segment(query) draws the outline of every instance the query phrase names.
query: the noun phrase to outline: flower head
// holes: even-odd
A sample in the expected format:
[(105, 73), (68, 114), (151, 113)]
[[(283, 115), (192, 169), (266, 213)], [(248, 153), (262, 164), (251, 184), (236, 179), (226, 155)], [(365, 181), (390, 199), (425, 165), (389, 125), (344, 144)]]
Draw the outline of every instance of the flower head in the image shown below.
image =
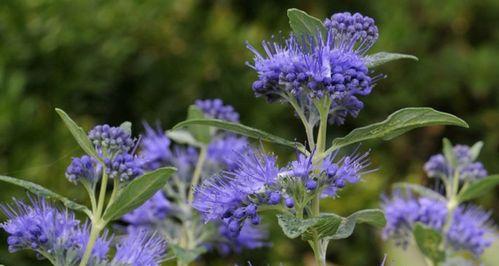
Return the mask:
[(407, 246), (410, 234), (415, 223), (419, 222), (436, 230), (441, 230), (446, 220), (447, 214), (447, 210), (446, 203), (437, 199), (425, 198), (415, 198), (411, 196), (405, 197), (399, 192), (396, 192), (391, 199), (387, 198), (384, 199), (383, 206), (387, 223), (383, 231), (383, 236), (385, 239), (390, 238), (394, 238), (398, 244), (404, 247)]
[(108, 174), (109, 178), (113, 179), (118, 178), (120, 182), (124, 182), (129, 181), (137, 177), (143, 173), (137, 158), (129, 154), (118, 154), (112, 159), (105, 159), (106, 169), (106, 173)]
[(106, 157), (111, 156), (118, 153), (125, 153), (130, 151), (134, 147), (135, 143), (130, 134), (121, 128), (119, 127), (112, 127), (106, 124), (102, 125), (99, 125), (95, 127), (89, 132), (88, 136), (91, 141), (99, 152), (103, 153)]
[(159, 127), (156, 129), (151, 128), (148, 124), (144, 124), (146, 131), (144, 136), (141, 140), (141, 159), (143, 168), (149, 170), (154, 170), (161, 167), (165, 166), (171, 161), (172, 153), (170, 149), (170, 139), (164, 134), (163, 130)]
[(160, 265), (163, 259), (165, 258), (167, 245), (166, 241), (158, 235), (147, 230), (143, 229), (132, 229), (127, 235), (120, 239), (120, 240), (116, 247), (116, 253), (110, 265), (125, 265), (148, 266), (153, 266)]
[(73, 158), (71, 163), (66, 170), (65, 174), (68, 180), (74, 183), (79, 181), (84, 180), (90, 183), (95, 183), (100, 179), (101, 171), (101, 167), (95, 158), (85, 155), (78, 158)]
[(377, 29), (372, 19), (359, 14), (351, 15), (347, 13), (334, 14), (331, 19), (326, 20), (327, 33), (324, 37), (319, 31), (315, 36), (305, 36), (300, 38), (291, 34), (283, 43), (273, 42), (262, 42), (266, 54), (262, 54), (249, 44), (248, 48), (255, 54), (254, 63), (250, 66), (258, 73), (258, 78), (253, 84), (253, 90), (257, 96), (264, 96), (270, 101), (281, 99), (288, 100), (292, 97), (309, 116), (309, 120), (314, 120), (312, 117), (318, 113), (313, 100), (327, 98), (331, 101), (330, 110), (330, 123), (343, 124), (345, 119), (349, 115), (355, 117), (363, 107), (363, 103), (357, 97), (370, 94), (374, 83), (379, 76), (371, 77), (365, 62), (363, 55), (367, 50), (377, 39)]
[(234, 109), (231, 105), (225, 105), (221, 99), (207, 99), (205, 100), (196, 100), (195, 105), (208, 117), (216, 119), (225, 120), (231, 122), (239, 122), (239, 115)]
[(470, 206), (466, 207), (461, 207), (457, 208), (454, 214), (450, 228), (447, 234), (447, 238), (450, 244), (454, 249), (458, 250), (465, 249), (477, 256), (481, 255), (487, 247), (491, 245), (497, 236), (494, 229), (489, 225), (490, 221), (490, 214), (476, 207)]
[(431, 156), (429, 160), (424, 164), (424, 169), (429, 177), (452, 178), (456, 171), (459, 175), (460, 180), (465, 181), (474, 181), (486, 177), (488, 174), (485, 168), (481, 162), (476, 162), (471, 150), (469, 146), (457, 144), (453, 148), (453, 155), (455, 159), (455, 165), (452, 165), (446, 157), (442, 154), (438, 154)]
[[(15, 252), (25, 249), (30, 249), (46, 256), (50, 256), (53, 261), (57, 261), (62, 265), (75, 265), (82, 256), (89, 237), (89, 228), (88, 224), (80, 225), (80, 221), (76, 220), (74, 213), (67, 210), (61, 210), (48, 203), (44, 198), (34, 198), (30, 197), (28, 203), (14, 199), (14, 205), (2, 205), (1, 209), (8, 218), (8, 220), (0, 225), (9, 235), (7, 240), (10, 252)], [(97, 243), (93, 249), (92, 254), (95, 260), (104, 259), (109, 247), (110, 240), (105, 236), (98, 238)]]
[(237, 161), (238, 155), (244, 152), (248, 145), (248, 140), (244, 137), (239, 137), (232, 135), (229, 135), (214, 139), (208, 146), (208, 154), (207, 158), (209, 162), (216, 165), (220, 165), (223, 169), (227, 170), (231, 170), (237, 167)]

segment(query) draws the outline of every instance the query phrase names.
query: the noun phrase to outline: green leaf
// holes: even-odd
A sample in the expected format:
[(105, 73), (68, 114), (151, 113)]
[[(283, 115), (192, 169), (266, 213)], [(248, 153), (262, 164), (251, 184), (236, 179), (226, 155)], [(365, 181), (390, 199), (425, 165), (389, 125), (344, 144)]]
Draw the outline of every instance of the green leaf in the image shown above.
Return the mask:
[(116, 219), (138, 207), (155, 194), (159, 189), (163, 188), (172, 174), (175, 173), (176, 169), (171, 167), (166, 167), (164, 168), (160, 168), (154, 171), (145, 174), (131, 181), (128, 185), (123, 188), (116, 198), (104, 212), (103, 219), (108, 222), (112, 220)]
[(54, 199), (59, 201), (65, 206), (70, 209), (82, 212), (86, 214), (90, 217), (92, 212), (85, 206), (77, 203), (42, 186), (38, 184), (28, 181), (7, 176), (0, 175), (0, 181), (6, 182), (15, 185), (22, 187), (26, 189), (30, 192), (39, 196), (46, 198)]
[(327, 150), (326, 154), (330, 153), (335, 150), (345, 146), (367, 140), (380, 138), (384, 140), (390, 140), (410, 130), (421, 127), (435, 125), (452, 125), (464, 127), (468, 127), (467, 123), (461, 119), (453, 115), (435, 110), (427, 107), (412, 107), (399, 110), (390, 115), (386, 120), (360, 128), (355, 129), (344, 137), (334, 139), (331, 147)]
[(167, 136), (174, 141), (179, 144), (185, 144), (193, 146), (198, 147), (202, 146), (202, 144), (198, 142), (190, 132), (186, 130), (177, 129), (175, 130), (169, 130), (165, 132), (166, 136)]
[(56, 107), (56, 111), (63, 121), (77, 142), (84, 151), (89, 155), (99, 160), (101, 160), (92, 144), (84, 130), (80, 127), (62, 110)]
[(353, 232), (355, 228), (356, 224), (365, 223), (378, 227), (382, 227), (386, 224), (386, 220), (383, 211), (379, 209), (366, 209), (364, 210), (360, 210), (345, 218), (344, 217), (342, 221), (338, 228), (337, 232), (333, 235), (325, 239), (341, 239), (348, 238)]
[(123, 122), (119, 127), (120, 127), (120, 128), (131, 136), (132, 134), (132, 123), (128, 121)]
[(416, 242), (421, 252), (426, 256), (436, 263), (443, 261), (445, 257), (445, 253), (439, 249), (440, 244), (442, 240), (441, 234), (435, 230), (425, 226), (420, 223), (416, 223), (413, 229), (413, 234)]
[[(188, 126), (188, 128), (192, 133), (195, 138), (195, 139), (201, 143), (208, 144), (211, 140), (210, 128), (204, 125), (194, 124)], [(196, 105), (191, 105), (188, 110), (188, 113), (187, 120), (205, 119), (204, 114)]]
[(485, 194), (495, 188), (499, 183), (499, 175), (494, 175), (475, 181), (464, 186), (461, 190), (458, 195), (459, 202), (467, 201), (481, 196)]
[(410, 59), (418, 61), (418, 58), (412, 55), (397, 53), (384, 52), (380, 52), (370, 55), (366, 56), (364, 60), (365, 63), (368, 68), (372, 68), (386, 63), (392, 61), (402, 59)]
[(301, 235), (304, 240), (309, 240), (313, 239), (315, 233), (319, 239), (326, 238), (332, 236), (336, 233), (338, 229), (340, 224), (344, 218), (340, 216), (333, 213), (322, 213), (316, 220), (315, 224), (309, 228)]
[(243, 125), (239, 123), (235, 123), (222, 120), (214, 119), (196, 119), (192, 120), (187, 120), (179, 123), (173, 127), (174, 130), (183, 127), (193, 125), (206, 125), (215, 127), (256, 139), (275, 143), (290, 147), (295, 148), (304, 153), (307, 153), (306, 148), (301, 143), (290, 141), (263, 131)]
[(317, 218), (304, 219), (300, 219), (288, 214), (280, 214), (276, 215), (278, 219), (278, 223), (287, 237), (292, 239), (297, 237), (301, 235), (317, 222)]
[(290, 25), (294, 33), (298, 35), (308, 35), (315, 36), (319, 30), (324, 38), (327, 34), (327, 30), (321, 21), (321, 20), (309, 15), (305, 12), (301, 10), (295, 8), (287, 9), (287, 13), (289, 20)]
[(483, 146), (483, 142), (482, 141), (478, 141), (480, 142), (476, 142), (470, 149), (470, 151), (472, 158), (472, 160), (476, 160), (478, 157), (480, 153)]
[(398, 183), (393, 184), (393, 188), (397, 188), (405, 190), (411, 190), (417, 193), (422, 196), (433, 198), (433, 199), (445, 201), (446, 199), (445, 197), (438, 193), (430, 189), (420, 185), (402, 182)]
[(198, 247), (194, 249), (185, 249), (176, 244), (172, 244), (171, 247), (178, 260), (186, 264), (190, 264), (192, 262), (198, 257), (207, 251), (206, 248), (202, 247)]
[(449, 139), (445, 138), (444, 137), (442, 141), (443, 143), (443, 153), (445, 157), (451, 166), (454, 167), (457, 165), (457, 159), (454, 152), (452, 143), (451, 143)]

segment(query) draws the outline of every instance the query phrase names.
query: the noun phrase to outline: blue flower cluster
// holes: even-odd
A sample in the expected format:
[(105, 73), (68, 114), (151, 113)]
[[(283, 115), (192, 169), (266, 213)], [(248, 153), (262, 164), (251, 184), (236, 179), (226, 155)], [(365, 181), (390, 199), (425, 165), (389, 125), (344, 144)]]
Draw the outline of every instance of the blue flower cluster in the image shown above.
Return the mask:
[[(410, 239), (410, 234), (414, 225), (419, 222), (443, 233), (444, 225), (448, 219), (448, 211), (446, 202), (441, 200), (424, 197), (417, 198), (409, 196), (404, 198), (400, 193), (396, 193), (392, 199), (385, 198), (383, 207), (387, 221), (387, 225), (384, 229), (383, 234), (384, 239), (393, 238), (401, 245), (405, 247)], [(456, 250), (467, 250), (476, 256), (481, 255), (485, 249), (491, 245), (494, 239), (494, 230), (489, 226), (490, 214), (483, 211), (476, 207), (470, 206), (467, 207), (459, 206), (454, 213), (450, 221), (450, 226), (445, 236), (450, 247)]]
[(95, 184), (99, 179), (100, 181), (102, 167), (101, 166), (96, 159), (87, 155), (77, 158), (73, 158), (71, 163), (68, 167), (65, 174), (68, 180), (74, 183), (78, 182), (83, 180), (91, 184)]
[(225, 105), (221, 99), (207, 99), (205, 100), (196, 100), (195, 104), (203, 113), (206, 117), (223, 120), (231, 122), (239, 122), (239, 114), (234, 110), (233, 106), (229, 105)]
[(371, 77), (364, 59), (364, 54), (374, 43), (377, 39), (378, 33), (373, 19), (359, 14), (341, 13), (333, 16), (325, 21), (327, 33), (324, 37), (318, 30), (316, 36), (296, 36), (292, 34), (282, 43), (276, 42), (262, 42), (266, 54), (261, 54), (252, 46), (248, 44), (248, 49), (255, 54), (254, 63), (249, 65), (258, 73), (258, 78), (253, 84), (253, 90), (257, 96), (264, 96), (267, 100), (272, 101), (283, 99), (296, 101), (310, 116), (317, 112), (314, 105), (314, 100), (326, 97), (331, 100), (330, 113), (330, 123), (343, 124), (348, 115), (356, 117), (364, 105), (357, 97), (370, 94), (375, 82), (380, 76)]
[(336, 196), (337, 191), (342, 188), (348, 183), (355, 183), (359, 181), (364, 169), (370, 164), (367, 159), (368, 153), (362, 155), (346, 156), (334, 164), (334, 156), (329, 156), (321, 167), (315, 167), (311, 158), (299, 153), (297, 160), (290, 163), (286, 168), (280, 169), (276, 163), (276, 157), (249, 149), (244, 153), (238, 155), (236, 165), (233, 170), (206, 180), (197, 188), (193, 207), (200, 211), (206, 221), (213, 220), (223, 221), (234, 236), (238, 235), (243, 224), (248, 221), (255, 225), (260, 223), (260, 217), (257, 212), (259, 207), (263, 205), (275, 205), (282, 204), (288, 208), (293, 208), (295, 204), (292, 193), (298, 182), (308, 193), (319, 193), (323, 196)]
[[(199, 154), (195, 147), (188, 146), (172, 145), (170, 140), (159, 126), (154, 130), (146, 124), (146, 131), (141, 143), (139, 156), (142, 168), (149, 171), (165, 166), (173, 166), (177, 168), (176, 176), (178, 180), (184, 183), (184, 187), (188, 188), (196, 165), (198, 160)], [(183, 217), (185, 210), (176, 201), (178, 197), (176, 189), (178, 185), (172, 180), (171, 187), (174, 191), (168, 190), (160, 191), (142, 205), (133, 211), (123, 216), (122, 220), (129, 225), (128, 228), (147, 228), (158, 230), (167, 235), (171, 232), (163, 232), (166, 225), (171, 226), (178, 222), (178, 217)], [(247, 139), (223, 132), (217, 132), (213, 137), (207, 148), (207, 153), (201, 176), (205, 178), (222, 171), (233, 170), (238, 167), (237, 157), (248, 149), (249, 144)], [(230, 235), (226, 232), (230, 232), (228, 224), (215, 223), (220, 229), (219, 235), (212, 239), (208, 239), (203, 243), (208, 247), (213, 248), (224, 254), (229, 251), (238, 252), (244, 249), (262, 247), (267, 233), (261, 229), (256, 227), (250, 227), (250, 224), (238, 226), (244, 232), (248, 232), (248, 235)], [(219, 99), (211, 100), (196, 100), (196, 106), (208, 117), (235, 122), (239, 121), (239, 115), (232, 106), (226, 105)], [(256, 225), (261, 217), (256, 215), (256, 206), (247, 206), (244, 212), (249, 215), (253, 213), (253, 221)]]
[(116, 253), (110, 265), (116, 265), (159, 266), (164, 259), (166, 254), (167, 244), (165, 240), (157, 234), (144, 229), (131, 229), (127, 235), (121, 238), (116, 247)]
[[(105, 168), (105, 173), (112, 179), (117, 178), (121, 182), (127, 182), (139, 176), (143, 173), (140, 160), (133, 153), (133, 147), (136, 145), (130, 134), (120, 127), (112, 127), (108, 125), (98, 125), (89, 132), (88, 136), (104, 162)], [(73, 158), (71, 163), (66, 170), (66, 176), (68, 180), (74, 183), (78, 181), (84, 180), (94, 184), (101, 179), (103, 166), (94, 158), (85, 155), (78, 158)]]
[(348, 183), (352, 184), (360, 181), (363, 174), (367, 173), (366, 169), (370, 164), (368, 157), (369, 153), (367, 152), (363, 154), (357, 154), (346, 156), (335, 162), (336, 153), (325, 158), (321, 166), (314, 166), (312, 162), (314, 155), (308, 156), (299, 153), (297, 160), (291, 162), (287, 167), (288, 171), (281, 172), (281, 176), (287, 176), (300, 178), (306, 189), (312, 192), (317, 190), (321, 191), (321, 195), (324, 197), (336, 197), (339, 190), (346, 186)]
[[(62, 210), (50, 204), (43, 198), (36, 198), (30, 197), (30, 202), (26, 202), (15, 200), (13, 205), (2, 205), (1, 210), (9, 219), (0, 225), (9, 235), (8, 240), (9, 252), (15, 252), (26, 249), (37, 251), (38, 256), (47, 258), (57, 265), (77, 265), (81, 259), (88, 241), (90, 232), (88, 223), (81, 224), (75, 217), (74, 213), (67, 210)], [(120, 252), (122, 246), (117, 246), (117, 252), (112, 265), (122, 265), (125, 263), (132, 265), (159, 265), (160, 262), (166, 251), (166, 246), (161, 246), (162, 249), (143, 246), (135, 241), (129, 241), (126, 246), (128, 250), (124, 252)], [(113, 237), (108, 237), (106, 231), (102, 236), (97, 239), (92, 251), (92, 257), (89, 263), (91, 265), (106, 265), (108, 259), (110, 247)], [(134, 252), (137, 253), (141, 251), (147, 249), (149, 253), (138, 257), (128, 257), (129, 259), (125, 261), (117, 254)], [(137, 264), (144, 260), (150, 256), (149, 264)]]
[(195, 198), (192, 206), (201, 213), (206, 221), (222, 221), (228, 228), (234, 237), (238, 235), (246, 220), (250, 220), (252, 224), (256, 225), (260, 223), (260, 217), (257, 212), (259, 206), (263, 204), (274, 205), (279, 204), (282, 198), (280, 192), (277, 188), (279, 170), (276, 164), (276, 158), (268, 155), (256, 152), (250, 149), (243, 154), (238, 154), (237, 167), (233, 171), (224, 173), (205, 180), (196, 190)]
[(457, 173), (461, 181), (474, 181), (486, 177), (488, 174), (483, 164), (475, 161), (476, 159), (469, 146), (463, 145), (456, 145), (452, 148), (456, 162), (453, 166), (443, 154), (438, 154), (431, 156), (429, 160), (424, 164), (424, 169), (429, 177), (440, 178), (452, 178)]

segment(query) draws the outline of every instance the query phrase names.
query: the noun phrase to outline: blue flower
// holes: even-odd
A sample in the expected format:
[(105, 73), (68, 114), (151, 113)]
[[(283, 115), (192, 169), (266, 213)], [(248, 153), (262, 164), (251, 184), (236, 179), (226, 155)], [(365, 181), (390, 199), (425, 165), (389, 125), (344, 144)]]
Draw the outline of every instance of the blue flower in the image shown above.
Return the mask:
[(291, 35), (282, 43), (271, 41), (262, 43), (265, 54), (261, 54), (252, 45), (247, 45), (248, 49), (255, 54), (254, 63), (250, 66), (258, 73), (258, 78), (253, 84), (253, 89), (256, 95), (266, 97), (270, 102), (281, 99), (288, 100), (292, 97), (303, 108), (305, 113), (309, 115), (309, 120), (315, 123), (317, 112), (312, 100), (326, 97), (331, 100), (330, 113), (330, 123), (343, 124), (347, 116), (355, 117), (363, 107), (363, 103), (357, 97), (370, 94), (374, 83), (380, 76), (371, 77), (365, 62), (364, 53), (373, 45), (377, 38), (377, 30), (373, 19), (356, 14), (341, 13), (333, 15), (331, 19), (326, 20), (327, 34), (323, 37), (319, 31), (315, 36), (305, 36), (301, 38)]
[(453, 148), (453, 154), (456, 160), (456, 165), (452, 165), (445, 157), (443, 154), (438, 154), (431, 156), (429, 160), (424, 164), (424, 169), (429, 177), (440, 178), (452, 178), (457, 170), (460, 180), (465, 181), (474, 181), (486, 177), (488, 174), (485, 168), (481, 162), (476, 162), (469, 146), (457, 144)]
[(111, 157), (118, 153), (125, 153), (130, 151), (136, 145), (130, 134), (119, 127), (112, 127), (106, 124), (102, 125), (99, 125), (95, 127), (89, 132), (88, 136), (91, 141), (97, 150), (105, 157)]
[(396, 192), (391, 199), (387, 198), (384, 198), (383, 207), (387, 222), (383, 232), (383, 238), (394, 238), (400, 246), (406, 247), (410, 238), (410, 234), (415, 223), (419, 222), (436, 230), (441, 230), (447, 218), (447, 209), (446, 202), (440, 200), (428, 198), (415, 198), (411, 196), (404, 197), (400, 192)]
[(195, 105), (203, 112), (205, 116), (216, 119), (225, 120), (231, 122), (239, 122), (239, 115), (234, 109), (231, 105), (225, 105), (221, 99), (207, 99), (205, 100), (196, 100)]
[(177, 168), (176, 176), (177, 174), (180, 179), (186, 182), (189, 182), (193, 172), (195, 166), (198, 160), (198, 154), (197, 150), (193, 147), (181, 147), (177, 146), (173, 148), (173, 153), (171, 165)]
[(232, 135), (228, 135), (214, 139), (208, 146), (207, 155), (208, 162), (213, 164), (222, 166), (223, 169), (227, 170), (231, 170), (237, 167), (237, 161), (238, 155), (244, 152), (248, 146), (247, 138), (243, 137), (239, 137)]
[(495, 230), (490, 225), (490, 214), (474, 206), (470, 206), (466, 207), (461, 207), (457, 208), (454, 214), (450, 228), (447, 234), (447, 238), (450, 244), (454, 249), (459, 250), (463, 249), (471, 252), (476, 256), (481, 255), (487, 247), (488, 247), (494, 242), (497, 237)]
[(118, 154), (112, 159), (105, 158), (106, 170), (107, 175), (108, 174), (109, 178), (113, 179), (118, 178), (120, 182), (126, 182), (131, 180), (137, 177), (143, 173), (137, 158), (129, 154)]
[[(76, 265), (82, 256), (89, 237), (89, 228), (88, 224), (81, 226), (80, 221), (76, 220), (74, 213), (67, 210), (61, 210), (51, 205), (43, 198), (35, 198), (29, 197), (29, 204), (15, 199), (13, 205), (2, 205), (1, 210), (9, 219), (0, 225), (9, 235), (7, 240), (10, 252), (15, 252), (25, 249), (29, 249), (49, 257), (52, 261), (56, 261), (61, 265)], [(98, 238), (97, 242), (93, 249), (92, 254), (95, 261), (105, 259), (105, 255), (109, 249), (109, 244), (111, 240), (105, 236)]]
[(132, 229), (126, 236), (122, 237), (116, 247), (116, 253), (110, 265), (122, 265), (145, 266), (153, 266), (160, 265), (164, 259), (166, 254), (167, 244), (165, 240), (156, 234), (144, 229)]
[(100, 179), (101, 175), (101, 170), (102, 168), (95, 158), (85, 155), (78, 158), (72, 158), (72, 162), (67, 168), (65, 174), (68, 180), (74, 183), (84, 180), (92, 184), (96, 182)]
[(222, 221), (227, 227), (234, 237), (238, 235), (245, 221), (248, 220), (255, 225), (260, 223), (260, 218), (257, 213), (258, 206), (264, 204), (278, 204), (282, 198), (277, 190), (277, 181), (279, 170), (276, 164), (276, 158), (262, 153), (258, 153), (252, 150), (248, 150), (245, 154), (239, 154), (236, 169), (232, 171), (206, 179), (196, 189), (195, 198), (192, 206), (199, 211), (203, 217), (205, 221), (214, 220)]
[(163, 131), (159, 126), (155, 129), (151, 128), (148, 124), (143, 124), (146, 130), (145, 134), (141, 140), (141, 152), (140, 154), (142, 163), (142, 167), (147, 170), (151, 171), (164, 166), (168, 165), (172, 158), (172, 153), (170, 149), (170, 139), (165, 135)]
[(160, 221), (165, 219), (172, 209), (171, 203), (167, 199), (162, 191), (158, 191), (148, 200), (144, 204), (123, 216), (122, 220), (130, 224), (135, 226), (148, 225), (152, 225)]

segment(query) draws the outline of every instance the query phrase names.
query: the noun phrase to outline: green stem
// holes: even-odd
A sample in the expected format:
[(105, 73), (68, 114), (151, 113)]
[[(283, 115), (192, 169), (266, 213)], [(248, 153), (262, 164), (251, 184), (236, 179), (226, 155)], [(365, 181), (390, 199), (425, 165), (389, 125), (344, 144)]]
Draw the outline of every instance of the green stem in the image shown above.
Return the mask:
[(116, 196), (119, 189), (119, 182), (118, 178), (115, 178), (113, 181), (113, 188), (108, 204), (108, 206), (114, 201)]
[(85, 251), (85, 252), (81, 261), (79, 265), (82, 266), (88, 265), (87, 264), (90, 258), (92, 250), (97, 238), (102, 230), (104, 226), (101, 226), (100, 220), (96, 222), (92, 221), (92, 225), (90, 234)]
[(307, 138), (311, 152), (315, 147), (315, 142), (314, 138), (313, 129), (309, 124), (307, 119), (304, 114), (303, 111), (296, 100), (292, 97), (285, 97), (292, 106), (299, 117), (301, 121), (304, 126), (306, 132)]
[(106, 173), (106, 169), (103, 169), (103, 174), (102, 179), (99, 196), (97, 205), (97, 209), (93, 216), (91, 220), (92, 221), (91, 230), (88, 242), (86, 247), (85, 252), (79, 265), (82, 266), (86, 266), (90, 258), (93, 247), (97, 238), (105, 225), (101, 219), (101, 217), (103, 210), (105, 199), (107, 186), (108, 176)]
[(92, 212), (95, 212), (97, 207), (96, 199), (95, 196), (94, 191), (88, 182), (84, 181), (86, 182), (82, 182), (83, 185), (89, 196), (91, 202)]
[(194, 198), (194, 190), (195, 186), (199, 183), (203, 166), (206, 158), (207, 150), (207, 148), (208, 147), (204, 146), (200, 148), (200, 154), (197, 161), (193, 175), (191, 182), (191, 186), (189, 191), (188, 200), (189, 205), (191, 204)]
[[(318, 131), (317, 136), (317, 140), (313, 163), (317, 166), (322, 164), (323, 154), (326, 148), (327, 127), (328, 123), (328, 117), (330, 104), (330, 100), (328, 99), (323, 101), (319, 101), (315, 103), (320, 115), (320, 122)], [(326, 254), (328, 243), (328, 241), (321, 240), (316, 232), (313, 233), (313, 239), (309, 243), (313, 249), (316, 263), (316, 265), (321, 266), (326, 266)], [(316, 217), (320, 215), (320, 196), (321, 192), (319, 190), (316, 194), (312, 200), (311, 207), (311, 216)]]

